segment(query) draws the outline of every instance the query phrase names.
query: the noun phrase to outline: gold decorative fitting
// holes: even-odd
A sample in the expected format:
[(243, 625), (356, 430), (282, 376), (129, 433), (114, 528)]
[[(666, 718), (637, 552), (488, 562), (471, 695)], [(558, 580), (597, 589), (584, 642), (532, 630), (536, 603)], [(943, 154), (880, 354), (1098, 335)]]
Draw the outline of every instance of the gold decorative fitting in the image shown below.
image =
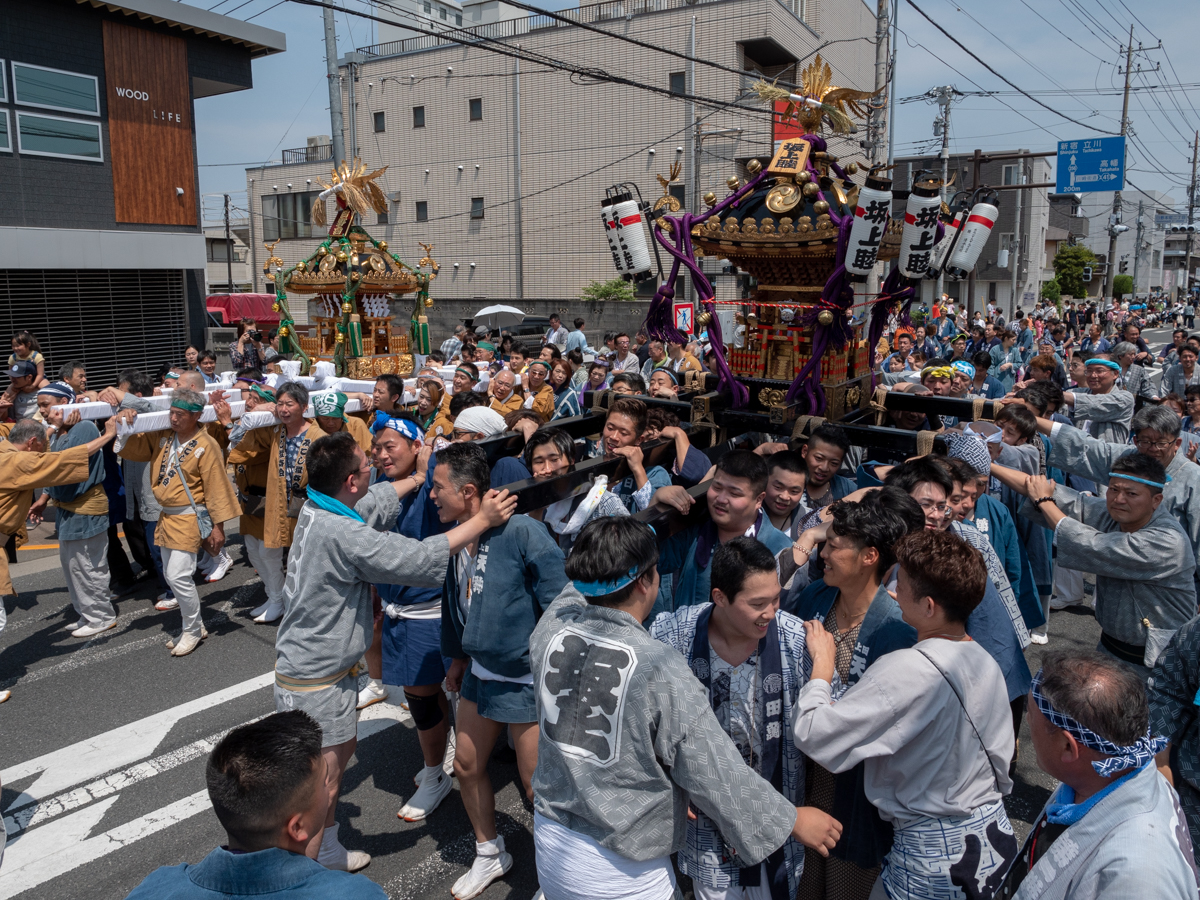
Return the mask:
[(388, 244), (387, 241), (380, 241), (377, 246), (380, 251), (386, 252), (388, 248)]
[(430, 297), (426, 297), (424, 300), (425, 307), (432, 307), (434, 304), (434, 300)]
[(784, 390), (764, 387), (758, 392), (758, 399), (761, 405), (770, 408), (775, 408), (782, 407), (786, 395)]
[(852, 162), (845, 167), (846, 173), (851, 176), (855, 175), (859, 171), (859, 167), (857, 163)]
[(739, 189), (740, 185), (740, 181), (739, 177), (735, 175), (736, 176), (731, 176), (725, 181), (731, 191), (735, 191)]
[(740, 230), (740, 225), (739, 221), (736, 217), (730, 216), (725, 221), (724, 228), (725, 232), (731, 234), (738, 233)]
[(345, 339), (345, 335), (340, 331), (335, 335), (334, 342), (339, 344), (344, 343)]
[(770, 211), (777, 214), (788, 212), (797, 206), (801, 198), (801, 191), (794, 183), (783, 181), (771, 188), (766, 197), (765, 204)]
[(267, 281), (274, 282), (276, 277), (274, 273), (268, 273), (264, 276)]
[(761, 220), (759, 224), (759, 228), (760, 234), (767, 235), (773, 235), (776, 229), (775, 222), (772, 218), (767, 217)]
[(360, 259), (357, 253), (350, 257), (350, 261), (351, 265), (356, 266), (360, 265)]
[(297, 269), (304, 272), (307, 268), (307, 263), (305, 260), (301, 260), (301, 261), (297, 263)]
[(356, 272), (353, 272), (350, 277), (352, 282), (358, 282), (360, 279), (360, 274)]
[(757, 159), (752, 159), (747, 163), (746, 168), (747, 172), (752, 176), (757, 175), (762, 169), (762, 163)]
[[(374, 181), (386, 170), (386, 166), (368, 173), (364, 164), (359, 159), (355, 158), (352, 165), (344, 161), (332, 169), (329, 183), (318, 179), (321, 187), (339, 194), (347, 207), (360, 215), (365, 215), (369, 209), (373, 209), (379, 215), (388, 212), (388, 205), (386, 197)], [(327, 224), (324, 200), (318, 196), (314, 201), (311, 218), (313, 224), (322, 227)]]
[(345, 314), (349, 314), (353, 312), (353, 305), (349, 302), (343, 302), (341, 306), (341, 311)]
[(325, 246), (320, 246), (317, 251), (317, 255), (323, 257), (327, 255), (329, 251)]
[(697, 324), (702, 327), (706, 327), (712, 322), (713, 318), (712, 313), (706, 311), (697, 316), (696, 319)]
[(810, 182), (812, 178), (812, 173), (806, 169), (798, 173), (795, 177), (797, 182), (801, 184), (806, 184)]
[(746, 217), (743, 221), (741, 229), (742, 233), (752, 235), (757, 234), (758, 230), (757, 221), (751, 217)]
[(823, 326), (827, 327), (833, 324), (834, 316), (830, 310), (822, 310), (818, 315), (818, 322)]
[(345, 262), (348, 258), (348, 254), (343, 250), (339, 250), (335, 255), (337, 261), (341, 262)]
[(272, 311), (278, 312), (282, 309), (280, 305), (277, 301), (272, 303)]
[(816, 183), (810, 181), (802, 185), (801, 192), (805, 199), (811, 200), (819, 195), (820, 189)]
[(278, 335), (281, 337), (286, 337), (290, 334), (290, 330), (288, 326), (284, 325), (278, 329)]
[(717, 200), (716, 194), (710, 191), (705, 193), (703, 197), (703, 201), (707, 207), (711, 207), (716, 204)]
[(828, 213), (830, 206), (828, 202), (824, 200), (818, 200), (813, 205), (813, 211), (819, 215), (817, 216), (822, 216)]
[(784, 236), (791, 235), (794, 231), (794, 223), (792, 218), (788, 217), (785, 217), (780, 219), (779, 234)]
[(681, 201), (670, 193), (670, 185), (678, 180), (682, 169), (682, 162), (675, 162), (670, 165), (669, 177), (665, 178), (661, 175), (655, 175), (663, 190), (663, 195), (656, 200), (653, 209), (658, 210), (665, 207), (672, 212), (678, 212), (682, 207)]

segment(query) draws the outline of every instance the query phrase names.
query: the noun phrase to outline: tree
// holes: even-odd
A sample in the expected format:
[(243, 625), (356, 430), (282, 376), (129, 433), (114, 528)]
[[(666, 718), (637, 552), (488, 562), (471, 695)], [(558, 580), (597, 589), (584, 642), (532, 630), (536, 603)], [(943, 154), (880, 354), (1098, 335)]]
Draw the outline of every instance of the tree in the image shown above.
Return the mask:
[(1089, 266), (1097, 270), (1097, 258), (1091, 250), (1082, 245), (1074, 245), (1060, 248), (1053, 261), (1057, 282), (1061, 292), (1076, 297), (1087, 297), (1088, 282), (1083, 281), (1083, 269)]
[(624, 302), (634, 301), (635, 297), (633, 285), (621, 278), (615, 278), (605, 282), (592, 281), (581, 291), (581, 300), (588, 302), (617, 301)]
[(1041, 290), (1041, 297), (1057, 305), (1060, 303), (1062, 292), (1057, 279), (1051, 279), (1043, 284)]
[(1119, 274), (1114, 277), (1113, 286), (1113, 294), (1116, 299), (1133, 293), (1134, 288), (1132, 276), (1127, 274)]

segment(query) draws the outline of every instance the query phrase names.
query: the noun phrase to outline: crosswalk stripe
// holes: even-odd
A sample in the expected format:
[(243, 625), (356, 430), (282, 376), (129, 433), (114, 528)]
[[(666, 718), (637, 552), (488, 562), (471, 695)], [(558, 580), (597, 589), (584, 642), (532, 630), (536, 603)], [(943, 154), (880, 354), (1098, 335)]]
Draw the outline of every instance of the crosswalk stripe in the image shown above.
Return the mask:
[[(56, 817), (21, 832), (8, 846), (0, 874), (0, 900), (5, 900), (117, 851), (143, 838), (172, 826), (210, 808), (210, 802), (205, 789), (93, 837), (87, 837), (121, 795), (113, 792), (86, 794), (110, 787), (117, 791), (208, 752), (201, 748), (218, 740), (220, 736), (210, 736), (148, 762), (53, 799), (47, 817)], [(411, 716), (397, 704), (379, 703), (363, 711), (358, 722), (358, 737), (360, 741), (381, 733), (395, 725), (411, 723)], [(83, 805), (96, 798), (104, 798), (92, 805)], [(7, 772), (1, 776), (8, 781)]]

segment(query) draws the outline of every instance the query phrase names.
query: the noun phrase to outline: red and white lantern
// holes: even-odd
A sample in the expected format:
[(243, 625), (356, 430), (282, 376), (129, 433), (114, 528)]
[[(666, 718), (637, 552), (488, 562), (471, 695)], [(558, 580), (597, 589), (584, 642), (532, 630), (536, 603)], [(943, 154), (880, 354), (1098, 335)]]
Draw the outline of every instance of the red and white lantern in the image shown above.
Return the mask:
[(962, 229), (962, 233), (946, 264), (946, 274), (955, 280), (965, 279), (975, 267), (999, 214), (997, 206), (987, 202), (979, 202), (973, 206)]
[(872, 174), (867, 176), (864, 187), (860, 190), (848, 241), (844, 266), (854, 280), (863, 280), (870, 274), (876, 263), (879, 247), (890, 220), (892, 195), (892, 180)]
[(963, 221), (963, 212), (956, 212), (950, 224), (946, 225), (942, 239), (935, 244), (927, 272), (928, 278), (937, 278), (942, 271), (945, 261), (958, 233), (961, 229)]
[(622, 275), (628, 280), (639, 282), (650, 276), (652, 266), (650, 250), (642, 210), (629, 193), (617, 197), (612, 209), (615, 234), (621, 258), (626, 268)]
[(623, 275), (628, 271), (625, 266), (616, 237), (617, 226), (614, 219), (613, 202), (612, 198), (606, 198), (602, 203), (602, 218), (606, 236), (617, 272)]

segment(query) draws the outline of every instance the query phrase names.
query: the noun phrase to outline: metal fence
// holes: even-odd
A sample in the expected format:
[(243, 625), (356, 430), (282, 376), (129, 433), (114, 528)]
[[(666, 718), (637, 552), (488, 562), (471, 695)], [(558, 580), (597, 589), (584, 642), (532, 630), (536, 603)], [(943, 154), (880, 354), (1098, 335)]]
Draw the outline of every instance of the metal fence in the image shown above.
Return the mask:
[(293, 149), (282, 150), (282, 165), (325, 161), (333, 158), (332, 144), (323, 144)]

